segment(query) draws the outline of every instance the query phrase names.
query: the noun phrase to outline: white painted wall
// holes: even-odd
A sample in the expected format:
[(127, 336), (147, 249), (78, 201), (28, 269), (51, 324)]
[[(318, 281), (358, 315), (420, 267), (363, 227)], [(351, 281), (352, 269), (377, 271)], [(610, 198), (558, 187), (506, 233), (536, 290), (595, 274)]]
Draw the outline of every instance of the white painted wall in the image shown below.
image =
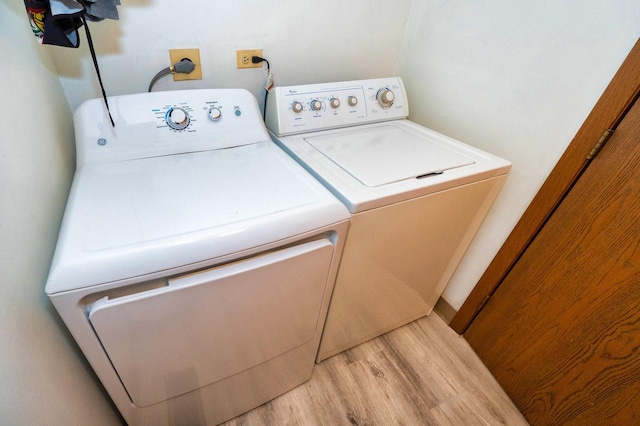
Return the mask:
[[(120, 20), (90, 24), (107, 93), (116, 95), (146, 91), (150, 81), (157, 72), (170, 65), (168, 53), (169, 48), (200, 48), (203, 77), (200, 81), (173, 82), (171, 77), (164, 77), (154, 87), (154, 91), (193, 88), (243, 87), (262, 99), (266, 73), (259, 69), (237, 70), (235, 50), (241, 49), (263, 48), (263, 56), (269, 60), (277, 85), (285, 85), (381, 77), (394, 74), (412, 0), (387, 1), (383, 0), (326, 0), (319, 2), (292, 0), (266, 1), (251, 0), (217, 1), (183, 0), (176, 2), (138, 0), (124, 2), (119, 8)], [(80, 50), (64, 49), (56, 53), (55, 61), (66, 94), (73, 110), (84, 100), (101, 96), (83, 33)]]
[(80, 353), (44, 294), (44, 284), (53, 252), (74, 166), (73, 132), (70, 111), (49, 50), (39, 46), (30, 32), (22, 2), (0, 2), (0, 40), (3, 56), (0, 66), (0, 114), (2, 118), (0, 134), (0, 425), (60, 425), (121, 424), (119, 419)]
[(472, 145), (506, 158), (514, 164), (511, 176), (443, 295), (449, 304), (458, 310), (577, 131), (640, 35), (640, 3), (636, 0), (597, 0), (515, 2), (508, 0), (467, 1), (463, 0), (414, 0), (397, 71), (406, 84), (410, 102), (410, 119)]

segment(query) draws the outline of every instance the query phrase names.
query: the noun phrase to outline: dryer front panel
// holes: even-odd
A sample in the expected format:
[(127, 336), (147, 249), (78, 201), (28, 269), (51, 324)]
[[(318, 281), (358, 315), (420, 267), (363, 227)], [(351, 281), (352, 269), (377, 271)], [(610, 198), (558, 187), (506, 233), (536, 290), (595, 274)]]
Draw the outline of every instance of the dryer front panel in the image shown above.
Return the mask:
[(316, 334), (326, 289), (334, 247), (328, 239), (322, 239), (268, 253), (245, 260), (170, 279), (165, 287), (121, 297), (103, 298), (92, 304), (89, 310), (89, 319), (109, 358), (134, 404), (142, 407), (154, 404), (216, 382), (276, 357), (312, 340)]

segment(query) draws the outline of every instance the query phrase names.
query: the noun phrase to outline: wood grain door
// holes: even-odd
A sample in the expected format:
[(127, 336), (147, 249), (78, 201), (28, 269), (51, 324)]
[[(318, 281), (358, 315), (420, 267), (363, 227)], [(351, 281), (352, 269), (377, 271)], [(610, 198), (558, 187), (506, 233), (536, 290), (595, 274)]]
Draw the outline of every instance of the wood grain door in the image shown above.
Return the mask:
[(640, 102), (636, 101), (604, 148), (587, 169), (465, 333), (465, 337), (531, 424), (637, 424), (640, 418)]
[(462, 335), (486, 302), (495, 291), (560, 203), (580, 175), (590, 163), (589, 155), (595, 144), (612, 129), (616, 129), (640, 92), (640, 38), (635, 44), (594, 107), (522, 216), (466, 300), (450, 323), (450, 327)]

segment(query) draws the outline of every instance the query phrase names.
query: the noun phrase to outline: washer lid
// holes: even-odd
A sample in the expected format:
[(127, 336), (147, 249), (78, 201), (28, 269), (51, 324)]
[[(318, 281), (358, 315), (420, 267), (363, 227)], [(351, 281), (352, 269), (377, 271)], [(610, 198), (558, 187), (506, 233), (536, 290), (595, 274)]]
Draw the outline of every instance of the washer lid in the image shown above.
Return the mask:
[(360, 128), (352, 131), (313, 137), (308, 137), (304, 140), (363, 184), (370, 187), (377, 187), (404, 180), (435, 174), (439, 174), (447, 170), (470, 165), (476, 163), (473, 159), (461, 154), (434, 140), (425, 138), (409, 130), (393, 125), (384, 125), (369, 129)]

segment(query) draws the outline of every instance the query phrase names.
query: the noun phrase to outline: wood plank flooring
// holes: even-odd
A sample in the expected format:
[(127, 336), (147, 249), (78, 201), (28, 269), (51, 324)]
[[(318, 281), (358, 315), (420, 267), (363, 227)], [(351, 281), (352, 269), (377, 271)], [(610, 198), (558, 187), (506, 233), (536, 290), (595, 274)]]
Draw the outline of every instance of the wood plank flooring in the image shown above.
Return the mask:
[(451, 330), (436, 313), (426, 317), (328, 359), (317, 365), (310, 381), (255, 409), (225, 423), (224, 426), (261, 425), (407, 425), (529, 425), (464, 339)]

